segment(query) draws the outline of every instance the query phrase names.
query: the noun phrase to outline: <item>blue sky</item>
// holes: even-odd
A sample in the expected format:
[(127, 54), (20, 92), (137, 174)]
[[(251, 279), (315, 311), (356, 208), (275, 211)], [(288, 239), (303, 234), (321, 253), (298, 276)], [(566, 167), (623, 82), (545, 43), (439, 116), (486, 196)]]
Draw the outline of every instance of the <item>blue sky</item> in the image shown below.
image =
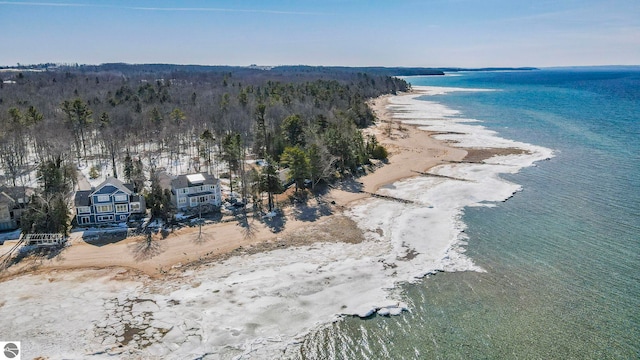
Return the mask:
[(640, 0), (387, 0), (261, 0), (234, 1), (174, 0), (141, 1), (57, 0), (24, 1), (0, 1), (0, 65), (7, 65), (55, 62), (96, 64), (108, 62), (234, 65), (271, 65), (294, 64), (362, 66), (424, 66), (433, 67), (540, 66), (617, 65), (640, 64)]

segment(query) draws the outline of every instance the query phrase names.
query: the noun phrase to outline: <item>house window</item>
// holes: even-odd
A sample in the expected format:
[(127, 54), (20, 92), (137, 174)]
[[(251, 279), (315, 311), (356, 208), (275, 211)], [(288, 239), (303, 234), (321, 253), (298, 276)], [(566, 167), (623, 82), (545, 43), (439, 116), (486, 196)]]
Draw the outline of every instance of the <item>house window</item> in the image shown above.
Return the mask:
[(185, 204), (187, 201), (187, 199), (183, 197), (184, 198), (180, 198), (179, 201), (180, 204)]
[(91, 212), (90, 208), (85, 206), (82, 206), (77, 208), (77, 212), (80, 214), (84, 214), (89, 213)]
[(115, 201), (121, 202), (123, 201), (127, 201), (127, 195), (120, 194), (122, 195), (116, 195), (115, 197)]
[(130, 205), (132, 213), (134, 211), (139, 211), (140, 209), (140, 203), (131, 203)]
[(206, 202), (208, 200), (208, 196), (200, 196), (199, 198), (199, 202), (202, 203)]
[(128, 205), (126, 204), (118, 204), (114, 207), (116, 208), (116, 212), (122, 213), (123, 212), (128, 212)]
[(189, 193), (189, 189), (188, 188), (184, 188), (179, 191), (183, 194), (187, 194)]
[(96, 209), (98, 213), (111, 212), (113, 211), (113, 207), (110, 203), (109, 205), (98, 205), (97, 204)]
[(120, 215), (119, 218), (122, 222), (123, 221), (127, 219), (127, 215)]
[(80, 217), (79, 220), (79, 224), (84, 224), (89, 223), (89, 218), (87, 217)]
[(108, 215), (104, 216), (98, 216), (97, 219), (99, 221), (113, 221), (113, 215)]
[(198, 204), (197, 200), (199, 200), (195, 197), (193, 198), (191, 198), (190, 201), (190, 206), (196, 206)]
[(106, 202), (110, 201), (110, 199), (109, 195), (98, 195), (97, 197), (97, 201), (100, 202)]

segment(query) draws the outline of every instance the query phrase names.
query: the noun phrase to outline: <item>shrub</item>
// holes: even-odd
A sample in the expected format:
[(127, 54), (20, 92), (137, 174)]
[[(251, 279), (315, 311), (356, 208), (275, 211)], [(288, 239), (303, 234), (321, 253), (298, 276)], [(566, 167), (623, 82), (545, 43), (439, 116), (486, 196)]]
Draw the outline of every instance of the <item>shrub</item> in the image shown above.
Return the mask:
[(89, 173), (89, 177), (92, 179), (96, 179), (100, 176), (101, 166), (99, 166), (93, 165), (90, 169)]
[(383, 160), (387, 159), (388, 155), (388, 153), (385, 147), (381, 145), (377, 145), (373, 150), (371, 154), (372, 158), (379, 160)]

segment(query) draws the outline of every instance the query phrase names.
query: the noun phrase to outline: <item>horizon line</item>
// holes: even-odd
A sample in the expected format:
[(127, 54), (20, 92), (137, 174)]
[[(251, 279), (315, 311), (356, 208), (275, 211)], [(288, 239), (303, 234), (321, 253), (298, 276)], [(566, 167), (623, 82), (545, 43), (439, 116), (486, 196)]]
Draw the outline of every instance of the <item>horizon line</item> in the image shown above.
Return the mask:
[(23, 64), (19, 62), (14, 65), (6, 65), (0, 64), (0, 69), (15, 69), (46, 65), (50, 64), (53, 66), (70, 66), (68, 67), (115, 65), (113, 64), (134, 66), (147, 65), (191, 66), (212, 67), (237, 67), (241, 68), (258, 67), (272, 67), (297, 66), (320, 67), (335, 67), (358, 68), (416, 68), (440, 70), (445, 69), (468, 69), (472, 70), (483, 69), (542, 69), (575, 68), (634, 67), (640, 67), (640, 64), (622, 64), (562, 65), (540, 66), (493, 66), (436, 66), (414, 65), (332, 65), (291, 64), (281, 64), (273, 65), (252, 63), (248, 65), (214, 64), (182, 63), (158, 62), (125, 62), (121, 61), (96, 63), (61, 62), (46, 61), (44, 62)]

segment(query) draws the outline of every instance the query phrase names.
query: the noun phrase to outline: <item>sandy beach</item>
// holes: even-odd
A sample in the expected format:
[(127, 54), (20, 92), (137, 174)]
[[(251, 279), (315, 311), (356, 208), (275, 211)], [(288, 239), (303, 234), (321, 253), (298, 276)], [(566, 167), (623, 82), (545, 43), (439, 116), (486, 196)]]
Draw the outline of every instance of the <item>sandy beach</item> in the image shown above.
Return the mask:
[[(349, 208), (359, 200), (366, 198), (383, 186), (418, 175), (439, 164), (464, 160), (481, 161), (494, 155), (512, 153), (511, 149), (464, 149), (452, 147), (445, 142), (434, 139), (432, 133), (418, 129), (412, 125), (402, 124), (394, 118), (394, 112), (388, 107), (391, 94), (368, 101), (378, 119), (376, 124), (364, 130), (365, 134), (374, 134), (389, 152), (388, 161), (370, 173), (338, 185), (321, 198), (310, 200), (307, 204), (285, 207), (282, 231), (275, 232), (257, 219), (250, 218), (203, 226), (201, 236), (197, 227), (188, 227), (177, 230), (164, 237), (159, 234), (154, 236), (153, 244), (149, 247), (143, 237), (132, 237), (116, 241), (103, 236), (88, 242), (83, 239), (83, 232), (72, 232), (68, 247), (54, 257), (28, 256), (2, 272), (0, 278), (5, 280), (17, 274), (57, 270), (114, 268), (120, 267), (158, 278), (179, 270), (241, 254), (247, 254), (292, 246), (306, 245), (316, 242), (361, 242), (364, 236), (353, 220), (343, 215), (343, 211)], [(7, 241), (0, 249), (0, 253), (5, 253), (15, 242)]]

